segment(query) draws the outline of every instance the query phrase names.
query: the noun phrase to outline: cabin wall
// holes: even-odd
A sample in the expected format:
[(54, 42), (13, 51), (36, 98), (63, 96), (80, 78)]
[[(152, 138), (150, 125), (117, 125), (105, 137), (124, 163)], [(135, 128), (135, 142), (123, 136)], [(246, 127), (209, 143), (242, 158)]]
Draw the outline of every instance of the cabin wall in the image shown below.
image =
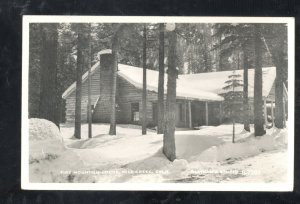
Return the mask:
[[(141, 124), (142, 118), (142, 89), (137, 88), (124, 79), (122, 77), (118, 76), (118, 88), (120, 91), (117, 98), (118, 98), (119, 111), (118, 114), (118, 119), (120, 123), (134, 123)], [(156, 93), (151, 91), (147, 91), (147, 98), (146, 109), (147, 115), (147, 123), (151, 126), (153, 122), (153, 104), (157, 99), (157, 95)], [(131, 107), (132, 103), (139, 103), (139, 121), (137, 122), (133, 122), (132, 120), (132, 116)]]
[[(75, 118), (75, 108), (76, 96), (76, 92), (75, 90), (67, 97), (66, 98), (66, 122), (74, 122)], [(99, 69), (97, 69), (91, 78), (91, 103), (93, 106), (99, 96), (100, 74)], [(87, 80), (82, 83), (82, 95), (81, 114), (82, 112), (81, 121), (86, 123), (87, 119), (87, 113), (88, 93), (88, 80)]]

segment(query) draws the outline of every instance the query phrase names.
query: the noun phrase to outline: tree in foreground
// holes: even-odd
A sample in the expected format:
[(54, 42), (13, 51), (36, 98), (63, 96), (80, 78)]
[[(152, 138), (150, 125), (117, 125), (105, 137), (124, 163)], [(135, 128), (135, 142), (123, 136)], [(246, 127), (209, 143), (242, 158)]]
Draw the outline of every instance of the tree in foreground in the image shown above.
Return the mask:
[(250, 132), (250, 115), (248, 95), (248, 77), (249, 61), (249, 57), (248, 55), (246, 46), (244, 44), (243, 49), (243, 116), (244, 130)]
[(111, 113), (110, 124), (109, 135), (116, 135), (116, 86), (118, 63), (118, 56), (119, 44), (119, 40), (118, 29), (121, 29), (118, 27), (112, 39), (112, 55), (113, 60), (112, 65), (113, 63), (112, 70), (112, 85), (111, 104)]
[(233, 132), (232, 141), (234, 144), (235, 140), (235, 123), (238, 116), (241, 115), (242, 107), (243, 96), (243, 92), (241, 91), (241, 87), (243, 87), (242, 80), (240, 79), (241, 75), (237, 74), (234, 70), (232, 74), (227, 77), (229, 78), (225, 83), (226, 85), (222, 88), (225, 92), (224, 97), (224, 108), (225, 112), (229, 114), (229, 116), (232, 120), (233, 128)]
[(88, 138), (92, 138), (92, 118), (91, 101), (91, 65), (92, 56), (91, 49), (91, 26), (89, 23), (88, 32), (88, 56), (86, 58), (88, 61), (88, 95), (87, 115), (88, 127)]
[(163, 23), (160, 23), (159, 26), (159, 71), (158, 90), (158, 102), (157, 109), (158, 113), (157, 114), (158, 118), (157, 125), (157, 132), (158, 134), (162, 134), (164, 130), (164, 71), (164, 46), (164, 32), (165, 27)]
[(166, 24), (166, 29), (171, 32), (169, 32), (168, 41), (169, 39), (168, 62), (168, 69), (167, 74), (168, 72), (167, 91), (166, 112), (165, 127), (163, 139), (163, 152), (167, 158), (171, 161), (172, 161), (176, 159), (175, 139), (175, 125), (176, 97), (176, 81), (178, 74), (176, 67), (176, 41), (175, 24)]
[(86, 24), (75, 24), (74, 27), (77, 33), (77, 58), (76, 79), (76, 92), (75, 113), (75, 128), (74, 137), (78, 139), (81, 139), (81, 110), (82, 90), (82, 75), (88, 56), (88, 49), (87, 43), (89, 39), (88, 25)]
[(58, 64), (57, 61), (58, 39), (58, 29), (57, 31), (58, 24), (45, 24), (41, 26), (41, 37), (42, 35), (41, 44), (41, 56), (40, 60), (41, 74), (40, 99), (39, 112), (40, 117), (51, 121), (59, 127), (59, 123), (57, 97), (57, 68)]
[(263, 40), (264, 44), (272, 59), (272, 61), (276, 68), (275, 91), (275, 127), (280, 129), (284, 128), (285, 124), (284, 108), (284, 96), (283, 92), (284, 88), (284, 83), (287, 79), (287, 67), (288, 69), (287, 62), (287, 26), (284, 24), (264, 24), (262, 27), (263, 36)]
[(113, 63), (112, 70), (112, 85), (111, 104), (111, 113), (110, 124), (109, 135), (116, 135), (116, 96), (117, 80), (118, 60), (118, 56), (120, 40), (120, 36), (125, 26), (125, 24), (116, 24), (115, 27), (115, 32), (112, 38), (112, 56), (113, 60), (112, 65)]
[(144, 24), (143, 35), (143, 84), (142, 101), (142, 135), (146, 135), (147, 133), (147, 111), (146, 113), (147, 105), (147, 72), (146, 61), (147, 51), (146, 53), (147, 47), (147, 31), (146, 24)]
[(262, 77), (262, 50), (261, 29), (261, 25), (257, 24), (255, 25), (254, 26), (254, 39), (255, 59), (255, 69), (254, 90), (254, 126), (255, 136), (261, 136), (265, 134), (266, 133), (264, 127), (263, 107), (262, 88), (262, 82), (263, 84)]

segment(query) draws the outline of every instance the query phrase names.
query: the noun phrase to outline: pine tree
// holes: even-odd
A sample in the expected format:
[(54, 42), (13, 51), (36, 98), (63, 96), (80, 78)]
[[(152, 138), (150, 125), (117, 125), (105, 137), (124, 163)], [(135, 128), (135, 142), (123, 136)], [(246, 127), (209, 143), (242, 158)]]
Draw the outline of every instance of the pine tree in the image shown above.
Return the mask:
[(40, 111), (40, 117), (51, 121), (59, 127), (58, 109), (57, 96), (57, 70), (58, 64), (57, 60), (58, 42), (58, 32), (57, 30), (58, 24), (45, 24), (41, 26), (41, 33), (42, 37), (41, 42), (42, 43), (41, 48), (41, 56), (40, 60), (41, 74), (40, 99), (40, 103), (39, 107)]
[(112, 39), (112, 54), (113, 58), (112, 75), (112, 85), (111, 104), (111, 113), (110, 124), (109, 135), (116, 135), (116, 89), (117, 77), (118, 61), (119, 43), (119, 31), (120, 27), (118, 27)]
[(246, 49), (243, 45), (243, 114), (244, 130), (250, 132), (250, 122), (249, 117), (250, 119), (249, 108), (248, 91), (248, 77), (249, 61), (248, 56), (246, 51), (247, 47)]
[(285, 118), (283, 108), (284, 104), (283, 100), (283, 87), (286, 80), (287, 82), (287, 72), (288, 68), (287, 63), (287, 29), (285, 24), (262, 24), (263, 42), (272, 59), (273, 64), (276, 68), (275, 91), (275, 127), (280, 129), (284, 128), (284, 124)]
[(144, 24), (143, 37), (143, 85), (142, 102), (142, 135), (148, 134), (147, 133), (147, 126), (146, 128), (147, 122), (147, 85), (147, 72), (146, 61), (147, 51), (146, 53), (147, 47), (147, 31), (146, 24)]
[(88, 56), (85, 58), (89, 61), (87, 62), (88, 68), (88, 103), (87, 107), (88, 111), (87, 115), (88, 127), (88, 138), (92, 138), (92, 118), (91, 101), (91, 65), (92, 67), (91, 62), (92, 57), (91, 54), (91, 26), (89, 23), (88, 30)]
[(81, 139), (81, 108), (82, 94), (81, 96), (82, 90), (82, 75), (84, 67), (84, 45), (85, 41), (84, 34), (84, 25), (82, 24), (78, 24), (73, 26), (75, 27), (77, 34), (77, 59), (76, 78), (76, 92), (75, 111), (75, 126), (74, 137), (78, 139)]
[(257, 25), (254, 25), (254, 37), (255, 57), (255, 69), (254, 90), (254, 126), (255, 136), (261, 136), (265, 134), (264, 126), (263, 109), (262, 111), (263, 106), (262, 89), (262, 82), (263, 84), (262, 77), (262, 46), (261, 33), (261, 29), (259, 24), (255, 24)]
[[(242, 52), (243, 56), (243, 60), (238, 61), (242, 61), (244, 73), (243, 78), (244, 83), (243, 90), (243, 112), (244, 128), (246, 131), (250, 131), (250, 116), (249, 112), (248, 89), (248, 69), (251, 67), (254, 56), (253, 53), (253, 24), (215, 24), (214, 29), (215, 27), (215, 32), (214, 36), (219, 39), (217, 43), (214, 47), (214, 49), (220, 49), (219, 53), (221, 53), (220, 60), (219, 60), (221, 64), (224, 62), (224, 56), (230, 56), (234, 55), (237, 51)], [(224, 64), (219, 67), (225, 66)]]
[(118, 55), (120, 47), (120, 37), (126, 24), (122, 24), (120, 25), (114, 25), (117, 27), (113, 30), (115, 30), (115, 32), (112, 38), (112, 56), (113, 60), (112, 65), (113, 63), (112, 70), (112, 84), (111, 103), (111, 113), (110, 124), (109, 135), (116, 135), (116, 96), (117, 80), (118, 60)]
[(41, 73), (41, 65), (40, 61), (41, 53), (41, 43), (42, 45), (41, 38), (41, 31), (40, 24), (31, 23), (29, 29), (30, 27), (29, 33), (30, 31), (29, 38), (29, 81), (28, 79), (29, 87), (29, 95), (28, 99), (29, 111), (29, 118), (39, 118), (40, 116), (39, 110), (40, 100), (40, 91), (41, 79), (40, 81)]
[(239, 87), (243, 87), (242, 80), (240, 79), (241, 75), (237, 74), (236, 74), (234, 70), (232, 74), (228, 76), (229, 79), (225, 82), (225, 86), (223, 88), (224, 92), (225, 90), (224, 97), (224, 110), (229, 116), (232, 120), (233, 126), (233, 134), (232, 141), (234, 144), (235, 140), (235, 123), (237, 118), (240, 114), (242, 109), (242, 103), (243, 97), (242, 92)]
[(157, 108), (158, 114), (157, 112), (158, 118), (157, 133), (161, 135), (164, 131), (164, 107), (164, 31), (164, 24), (162, 23), (160, 23), (159, 28), (160, 31), (159, 36), (159, 71), (158, 90), (158, 104)]
[(176, 113), (175, 115), (176, 107), (176, 81), (178, 73), (177, 74), (176, 65), (176, 34), (174, 30), (175, 25), (168, 25), (167, 23), (167, 30), (170, 30), (168, 38), (169, 42), (168, 59), (168, 71), (167, 92), (166, 117), (165, 124), (165, 128), (163, 140), (163, 152), (167, 158), (171, 161), (175, 160), (176, 158), (175, 139), (175, 121)]

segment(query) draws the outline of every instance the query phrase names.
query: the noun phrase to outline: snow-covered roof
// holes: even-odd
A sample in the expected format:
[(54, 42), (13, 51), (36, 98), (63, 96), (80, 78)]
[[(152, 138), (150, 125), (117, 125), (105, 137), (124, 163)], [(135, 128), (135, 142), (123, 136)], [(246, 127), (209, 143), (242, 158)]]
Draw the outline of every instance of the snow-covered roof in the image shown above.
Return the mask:
[[(186, 81), (184, 77), (183, 76), (185, 75), (179, 75), (179, 77), (177, 81), (176, 93), (177, 97), (185, 98), (190, 99), (195, 99), (207, 101), (223, 101), (223, 97), (218, 95), (218, 94), (201, 89), (195, 88), (195, 84), (191, 83), (186, 83)], [(118, 69), (119, 69), (118, 74), (120, 76), (125, 79), (136, 87), (142, 89), (143, 81), (143, 69), (138, 67), (128, 66), (130, 65), (119, 64)], [(158, 71), (148, 69), (147, 72), (147, 90), (153, 91), (157, 92), (158, 88)], [(165, 74), (165, 87), (164, 89), (166, 93), (167, 87), (167, 74)]]
[[(212, 101), (222, 101), (223, 97), (219, 95), (225, 92), (221, 89), (225, 86), (225, 81), (228, 81), (228, 76), (232, 74), (232, 71), (223, 71), (221, 72), (215, 72), (194, 74), (180, 75), (178, 76), (176, 92), (177, 90), (177, 97), (189, 99), (193, 100)], [(126, 80), (137, 88), (142, 89), (143, 79), (143, 69), (138, 67), (131, 66), (122, 64), (118, 64), (118, 75)], [(275, 67), (268, 67), (263, 69), (263, 97), (267, 97), (269, 94), (276, 76), (276, 72)], [(157, 92), (158, 88), (158, 71), (147, 69), (147, 90)], [(254, 91), (254, 69), (249, 69), (248, 74), (248, 91), (249, 97), (253, 97)], [(75, 90), (76, 86), (76, 81), (63, 93), (62, 97), (65, 98)], [(97, 68), (99, 70), (99, 61), (91, 69), (91, 74), (93, 74)], [(241, 81), (243, 78), (243, 70), (236, 70), (235, 73), (241, 75)], [(87, 71), (82, 77), (83, 82), (87, 79), (88, 73)], [(165, 92), (166, 90), (167, 78), (167, 74), (165, 74)]]
[[(224, 93), (223, 87), (225, 86), (225, 81), (229, 80), (228, 76), (232, 75), (233, 71), (223, 71), (219, 72), (214, 72), (194, 74), (182, 75), (179, 76), (180, 81), (184, 84), (183, 87), (189, 84), (193, 84), (194, 88), (213, 93), (220, 94)], [(267, 67), (263, 68), (262, 67), (263, 87), (262, 93), (263, 97), (268, 97), (276, 77), (276, 67)], [(250, 98), (254, 98), (254, 69), (248, 69), (248, 95)], [(235, 70), (235, 74), (241, 75), (240, 80), (243, 80), (243, 70)], [(240, 91), (242, 91), (244, 87), (239, 87)]]

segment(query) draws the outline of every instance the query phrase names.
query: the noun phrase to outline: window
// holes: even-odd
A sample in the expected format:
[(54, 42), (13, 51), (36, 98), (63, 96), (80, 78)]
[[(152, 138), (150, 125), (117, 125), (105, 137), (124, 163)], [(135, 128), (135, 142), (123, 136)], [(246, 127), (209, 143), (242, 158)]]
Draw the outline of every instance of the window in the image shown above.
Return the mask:
[(131, 120), (134, 121), (139, 121), (139, 103), (132, 103), (131, 106)]

